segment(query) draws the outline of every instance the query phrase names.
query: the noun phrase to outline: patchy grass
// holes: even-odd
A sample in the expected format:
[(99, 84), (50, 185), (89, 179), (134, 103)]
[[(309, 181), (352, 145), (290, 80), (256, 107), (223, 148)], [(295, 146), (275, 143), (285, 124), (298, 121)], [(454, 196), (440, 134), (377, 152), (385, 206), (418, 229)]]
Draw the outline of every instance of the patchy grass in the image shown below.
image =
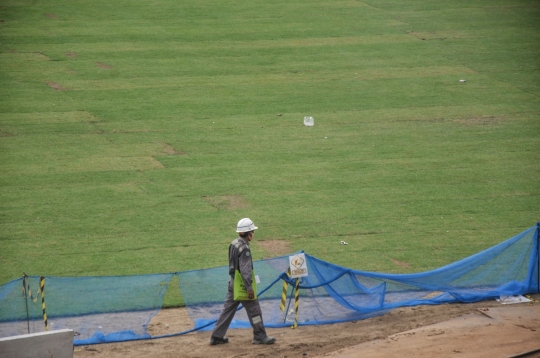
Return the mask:
[[(214, 1), (75, 1), (54, 0), (49, 2), (5, 1), (0, 9), (0, 164), (0, 283), (22, 276), (22, 272), (41, 275), (120, 275), (182, 271), (226, 264), (228, 243), (235, 237), (235, 224), (241, 217), (251, 217), (259, 227), (253, 246), (255, 260), (302, 250), (340, 265), (369, 271), (408, 272), (433, 269), (478, 252), (534, 225), (539, 219), (540, 136), (539, 5), (533, 1), (491, 2), (488, 8), (482, 0), (433, 2), (384, 0)], [(315, 127), (303, 127), (302, 118), (307, 115), (315, 117)], [(176, 302), (179, 295), (170, 292), (166, 302)]]

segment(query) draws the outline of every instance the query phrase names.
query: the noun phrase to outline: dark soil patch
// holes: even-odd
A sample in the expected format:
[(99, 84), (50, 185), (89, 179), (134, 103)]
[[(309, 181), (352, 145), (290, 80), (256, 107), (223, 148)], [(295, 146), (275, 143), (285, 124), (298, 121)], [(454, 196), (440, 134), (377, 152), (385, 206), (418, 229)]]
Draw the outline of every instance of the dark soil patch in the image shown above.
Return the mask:
[(272, 257), (276, 256), (280, 256), (288, 254), (292, 252), (288, 242), (284, 240), (270, 240), (258, 241), (255, 242), (268, 252)]
[(101, 68), (104, 69), (111, 69), (114, 67), (100, 62), (96, 62), (96, 65)]
[(169, 155), (184, 155), (187, 153), (180, 151), (176, 150), (173, 146), (167, 143), (164, 143), (164, 152)]
[(9, 137), (14, 136), (14, 134), (7, 132), (6, 132), (1, 129), (0, 130), (0, 137)]
[(391, 261), (395, 264), (401, 267), (411, 268), (409, 267), (412, 267), (408, 264), (404, 262), (401, 262), (401, 261), (390, 258)]
[(222, 210), (233, 210), (241, 208), (247, 207), (248, 205), (244, 198), (239, 195), (228, 195), (226, 196), (204, 196), (203, 199), (217, 209)]
[(57, 91), (64, 91), (68, 90), (68, 89), (55, 82), (50, 81), (45, 83), (53, 89)]
[(457, 119), (455, 121), (458, 123), (466, 125), (491, 125), (499, 123), (502, 119), (502, 117), (488, 116), (477, 116), (469, 118)]

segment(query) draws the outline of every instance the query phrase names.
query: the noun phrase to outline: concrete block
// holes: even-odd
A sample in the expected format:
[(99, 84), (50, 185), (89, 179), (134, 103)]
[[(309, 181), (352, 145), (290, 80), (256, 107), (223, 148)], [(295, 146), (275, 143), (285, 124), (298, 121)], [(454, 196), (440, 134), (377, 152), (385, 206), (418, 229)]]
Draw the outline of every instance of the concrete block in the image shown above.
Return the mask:
[(0, 358), (73, 358), (73, 348), (74, 330), (63, 329), (24, 335), (0, 338)]

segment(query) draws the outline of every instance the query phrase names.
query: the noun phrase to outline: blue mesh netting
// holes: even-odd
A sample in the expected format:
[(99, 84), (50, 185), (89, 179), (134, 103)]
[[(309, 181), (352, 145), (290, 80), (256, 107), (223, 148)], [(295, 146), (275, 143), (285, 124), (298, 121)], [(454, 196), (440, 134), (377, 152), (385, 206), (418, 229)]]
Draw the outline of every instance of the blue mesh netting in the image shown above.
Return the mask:
[[(455, 302), (474, 302), (509, 295), (539, 292), (539, 248), (538, 231), (540, 223), (518, 235), (484, 251), (436, 270), (412, 274), (389, 274), (359, 271), (338, 266), (306, 254), (309, 276), (301, 279), (299, 286), (299, 302), (298, 325), (334, 323), (361, 319), (380, 314), (397, 307)], [(221, 310), (229, 277), (227, 266), (209, 269), (154, 275), (103, 277), (45, 277), (44, 293), (49, 330), (68, 328), (78, 332), (73, 344), (78, 345), (164, 337), (211, 329)], [(45, 331), (39, 276), (28, 276), (0, 286), (0, 337)], [(285, 274), (289, 264), (288, 256), (253, 262), (261, 282), (259, 296), (266, 327), (282, 327), (291, 325), (295, 317), (293, 298), (294, 281)], [(149, 331), (149, 322), (162, 308), (163, 298), (168, 289), (180, 290), (192, 323), (191, 328), (166, 334), (152, 335)], [(240, 309), (230, 328), (250, 327), (246, 313)], [(284, 281), (288, 282), (286, 309), (281, 312), (280, 303)], [(178, 286), (170, 285), (174, 278), (178, 278)]]

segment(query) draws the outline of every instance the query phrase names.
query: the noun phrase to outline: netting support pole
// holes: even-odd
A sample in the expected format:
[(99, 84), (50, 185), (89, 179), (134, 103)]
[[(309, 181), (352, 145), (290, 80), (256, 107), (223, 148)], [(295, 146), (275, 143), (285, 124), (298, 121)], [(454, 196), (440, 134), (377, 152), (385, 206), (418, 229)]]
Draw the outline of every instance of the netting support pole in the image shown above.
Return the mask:
[(25, 300), (26, 309), (27, 317), (27, 329), (29, 335), (30, 333), (29, 322), (29, 318), (28, 299), (27, 290), (26, 292), (27, 286), (27, 276), (24, 272), (23, 274), (23, 278), (22, 282), (23, 288), (23, 297)]
[(540, 292), (540, 222), (538, 222), (537, 225), (536, 231), (536, 235), (537, 257), (537, 289), (539, 294)]
[(291, 302), (293, 298), (294, 292), (294, 286), (291, 285), (292, 288), (288, 303), (287, 308), (285, 312), (284, 322), (282, 323), (286, 323), (287, 318)]

